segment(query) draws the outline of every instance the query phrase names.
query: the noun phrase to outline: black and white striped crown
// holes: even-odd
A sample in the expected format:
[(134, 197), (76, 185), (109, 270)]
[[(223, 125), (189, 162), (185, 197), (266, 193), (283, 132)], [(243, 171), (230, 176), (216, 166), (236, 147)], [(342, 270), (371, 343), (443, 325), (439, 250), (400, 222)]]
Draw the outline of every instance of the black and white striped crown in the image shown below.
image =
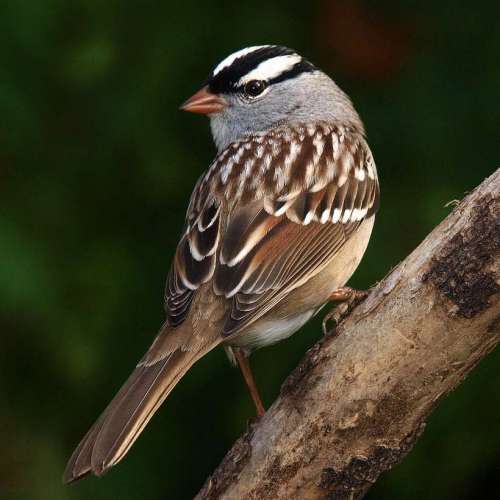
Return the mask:
[(246, 81), (255, 80), (264, 80), (269, 84), (275, 83), (293, 78), (304, 72), (311, 72), (317, 70), (315, 66), (291, 49), (283, 46), (268, 45), (245, 48), (231, 54), (216, 66), (209, 75), (208, 85), (213, 94), (237, 92)]

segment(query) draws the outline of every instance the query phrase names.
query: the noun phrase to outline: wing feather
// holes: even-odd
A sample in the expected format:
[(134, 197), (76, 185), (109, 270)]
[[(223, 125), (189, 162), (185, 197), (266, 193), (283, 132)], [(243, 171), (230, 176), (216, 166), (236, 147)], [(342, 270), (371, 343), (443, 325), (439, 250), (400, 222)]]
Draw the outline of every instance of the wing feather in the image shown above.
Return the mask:
[(321, 123), (314, 126), (279, 127), (265, 134), (257, 134), (230, 145), (215, 161), (198, 183), (188, 209), (185, 232), (179, 244), (167, 284), (165, 296), (169, 324), (181, 324), (189, 310), (193, 294), (202, 283), (212, 280), (215, 293), (226, 297), (230, 306), (223, 332), (224, 336), (237, 333), (271, 309), (295, 287), (304, 282), (329, 263), (362, 220), (370, 216), (377, 210), (379, 191), (376, 169), (369, 148), (360, 132)]

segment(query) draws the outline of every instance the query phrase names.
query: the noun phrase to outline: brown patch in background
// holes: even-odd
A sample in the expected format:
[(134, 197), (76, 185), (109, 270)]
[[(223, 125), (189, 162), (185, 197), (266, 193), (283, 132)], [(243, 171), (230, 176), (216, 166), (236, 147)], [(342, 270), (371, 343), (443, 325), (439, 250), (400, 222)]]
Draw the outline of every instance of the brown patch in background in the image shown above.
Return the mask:
[(381, 81), (397, 77), (406, 62), (414, 52), (413, 44), (415, 29), (415, 24), (413, 20), (375, 11), (373, 7), (369, 7), (361, 0), (323, 0), (318, 8), (321, 15), (318, 21), (319, 45), (324, 51), (331, 52), (331, 56), (335, 61), (336, 66), (350, 78)]

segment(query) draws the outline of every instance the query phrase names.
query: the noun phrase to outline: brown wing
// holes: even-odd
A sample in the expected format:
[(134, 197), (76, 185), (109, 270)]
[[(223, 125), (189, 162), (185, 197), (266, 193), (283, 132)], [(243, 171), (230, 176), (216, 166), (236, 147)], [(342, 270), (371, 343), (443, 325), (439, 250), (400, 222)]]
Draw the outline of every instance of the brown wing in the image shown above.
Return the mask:
[(375, 166), (370, 152), (362, 136), (356, 132), (320, 124), (314, 127), (305, 125), (292, 128), (276, 129), (265, 136), (257, 135), (232, 145), (217, 158), (205, 177), (200, 182), (191, 201), (186, 232), (179, 245), (167, 285), (166, 300), (168, 319), (172, 324), (179, 324), (185, 316), (193, 293), (200, 284), (212, 279), (215, 292), (231, 301), (231, 307), (222, 332), (224, 336), (234, 334), (269, 311), (294, 288), (308, 279), (328, 264), (363, 219), (372, 215), (377, 210), (379, 190)]
[[(188, 207), (186, 224), (175, 254), (173, 263), (167, 279), (164, 298), (167, 317), (167, 322), (174, 327), (180, 325), (186, 317), (192, 301), (194, 291), (211, 278), (214, 270), (221, 226), (221, 201), (214, 196), (207, 198), (207, 186), (202, 175), (196, 185)], [(203, 197), (204, 202), (201, 208), (197, 202), (197, 197)]]

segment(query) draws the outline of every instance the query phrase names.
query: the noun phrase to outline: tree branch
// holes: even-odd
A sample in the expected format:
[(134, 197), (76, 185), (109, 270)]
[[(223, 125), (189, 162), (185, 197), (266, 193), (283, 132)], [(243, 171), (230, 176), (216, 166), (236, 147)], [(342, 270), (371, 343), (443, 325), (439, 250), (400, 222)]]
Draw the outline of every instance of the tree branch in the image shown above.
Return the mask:
[(280, 395), (262, 419), (238, 440), (200, 492), (196, 499), (360, 499), (382, 473), (401, 461), (423, 431), (426, 419), (439, 402), (462, 382), (465, 377), (500, 341), (500, 168), (462, 202), (411, 254), (386, 277), (337, 329), (339, 336), (324, 339), (309, 350), (300, 364), (283, 384)]

